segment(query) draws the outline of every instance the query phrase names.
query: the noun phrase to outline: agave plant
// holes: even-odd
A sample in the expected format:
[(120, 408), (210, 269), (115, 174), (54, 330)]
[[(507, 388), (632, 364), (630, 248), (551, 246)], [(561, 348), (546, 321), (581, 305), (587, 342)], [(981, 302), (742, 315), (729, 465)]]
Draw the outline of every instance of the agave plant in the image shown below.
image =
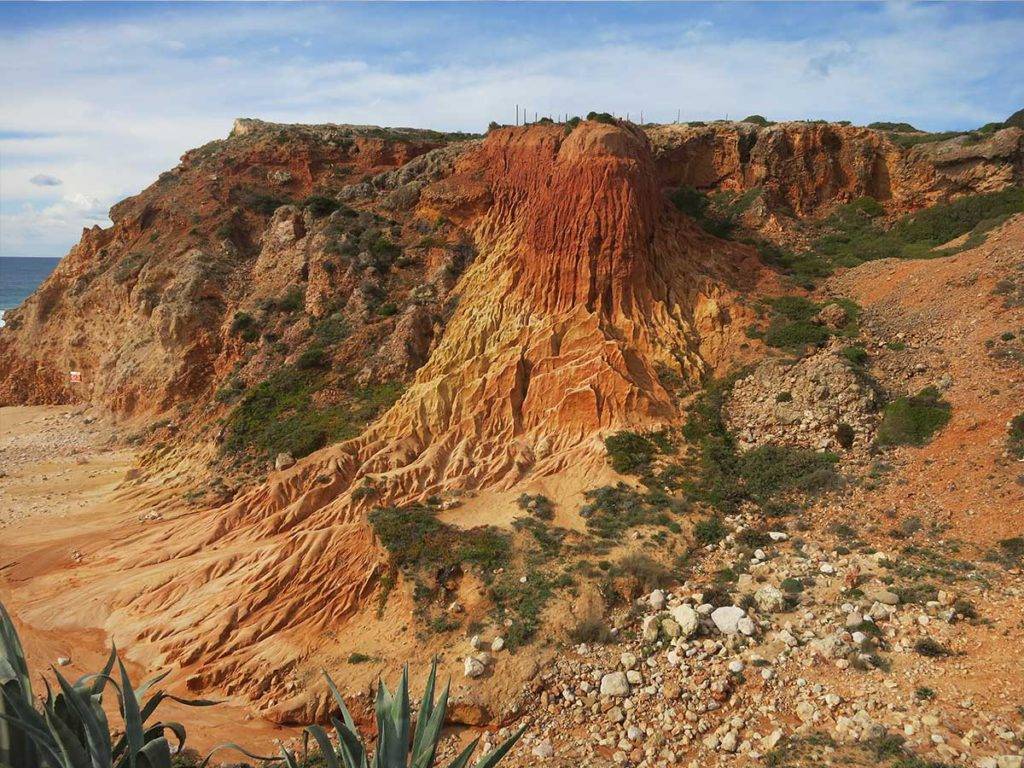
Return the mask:
[[(186, 729), (178, 722), (148, 722), (162, 701), (169, 699), (191, 706), (208, 706), (214, 701), (181, 699), (160, 690), (148, 695), (152, 687), (166, 677), (166, 672), (135, 688), (115, 648), (101, 672), (84, 676), (73, 683), (54, 669), (58, 690), (54, 691), (45, 679), (46, 694), (39, 710), (33, 695), (29, 673), (23, 649), (9, 615), (0, 602), (0, 768), (170, 768), (172, 748), (168, 733), (177, 741), (175, 752), (185, 744)], [(108, 685), (116, 690), (123, 734), (113, 739), (103, 705), (103, 694)], [(111, 676), (116, 665), (118, 680)]]
[[(305, 729), (317, 742), (327, 768), (434, 768), (436, 755), (447, 708), (450, 680), (435, 703), (436, 661), (432, 664), (413, 730), (408, 685), (408, 666), (404, 670), (396, 692), (392, 694), (382, 680), (378, 685), (375, 706), (377, 730), (377, 745), (371, 761), (363, 739), (334, 681), (325, 673), (327, 684), (341, 714), (341, 719), (332, 716), (331, 723), (337, 737), (338, 747), (336, 751), (326, 730), (314, 724)], [(508, 753), (526, 728), (522, 728), (495, 749), (479, 759), (472, 768), (493, 768)], [(479, 741), (475, 739), (446, 768), (466, 768)], [(287, 768), (299, 768), (294, 753), (281, 749)]]

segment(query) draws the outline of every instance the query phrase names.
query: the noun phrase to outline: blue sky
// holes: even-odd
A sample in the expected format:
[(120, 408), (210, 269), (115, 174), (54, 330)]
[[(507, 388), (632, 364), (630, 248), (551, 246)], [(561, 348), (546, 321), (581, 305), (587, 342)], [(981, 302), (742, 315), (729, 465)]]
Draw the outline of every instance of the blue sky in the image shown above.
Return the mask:
[(228, 134), (232, 119), (242, 115), (289, 122), (349, 122), (482, 131), (489, 121), (512, 122), (516, 102), (540, 113), (585, 113), (591, 109), (644, 115), (647, 120), (710, 119), (760, 113), (773, 119), (900, 120), (931, 130), (964, 129), (1003, 119), (1024, 104), (1024, 3), (750, 4), (571, 3), (487, 4), (50, 4), (0, 4), (0, 205), (0, 255), (60, 256), (78, 239), (82, 226), (106, 225), (109, 205), (147, 185), (189, 148)]

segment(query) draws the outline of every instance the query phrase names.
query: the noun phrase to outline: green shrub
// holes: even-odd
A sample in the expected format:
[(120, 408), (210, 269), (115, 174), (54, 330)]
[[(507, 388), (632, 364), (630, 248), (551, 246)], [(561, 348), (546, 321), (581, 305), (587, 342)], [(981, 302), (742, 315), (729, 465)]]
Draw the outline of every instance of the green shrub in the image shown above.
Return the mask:
[(933, 387), (928, 387), (913, 396), (899, 398), (886, 406), (876, 436), (877, 445), (908, 445), (921, 446), (929, 442), (934, 434), (949, 422), (951, 415), (951, 406), (940, 398), (938, 391)]
[(862, 346), (856, 345), (844, 347), (840, 354), (853, 365), (857, 367), (862, 367), (866, 365), (869, 359), (868, 353)]
[(300, 370), (323, 369), (328, 367), (330, 360), (328, 355), (325, 350), (319, 347), (314, 346), (308, 348), (302, 352), (296, 362), (296, 367)]
[(508, 565), (511, 554), (511, 543), (509, 535), (490, 526), (462, 530), (437, 520), (437, 508), (424, 504), (415, 504), (402, 507), (384, 507), (373, 510), (368, 518), (377, 536), (390, 555), (393, 565), (401, 569), (448, 568), (457, 565), (472, 565), (479, 568), (483, 577), (488, 579), (494, 570)]
[(554, 506), (550, 499), (545, 496), (540, 494), (532, 495), (524, 493), (519, 496), (517, 500), (518, 507), (523, 510), (542, 520), (550, 520), (554, 519)]
[(605, 438), (605, 445), (606, 451), (612, 467), (615, 471), (621, 474), (640, 474), (648, 471), (654, 457), (659, 451), (658, 446), (646, 436), (635, 432), (622, 431)]
[(305, 293), (303, 289), (298, 286), (290, 286), (284, 295), (273, 304), (279, 311), (286, 312), (293, 312), (303, 308), (305, 301)]
[(951, 650), (941, 643), (931, 638), (926, 637), (918, 640), (914, 646), (914, 650), (921, 655), (932, 658), (939, 658), (948, 656), (952, 654)]
[(313, 194), (306, 197), (302, 204), (304, 208), (308, 209), (314, 218), (322, 218), (341, 208), (341, 203), (333, 198), (320, 194)]
[(350, 331), (347, 323), (341, 314), (335, 313), (320, 320), (313, 328), (313, 336), (320, 344), (326, 347), (332, 346), (344, 340), (348, 337)]
[(258, 385), (250, 389), (228, 416), (226, 422), (226, 437), (222, 447), (223, 452), (255, 458), (271, 458), (281, 452), (287, 452), (298, 459), (330, 443), (353, 437), (383, 408), (394, 402), (401, 392), (401, 385), (388, 383), (355, 390), (346, 405), (317, 408), (311, 396), (322, 386), (321, 373), (313, 369), (300, 370), (296, 367), (286, 367), (276, 372)]
[(764, 337), (765, 343), (770, 347), (789, 349), (798, 349), (809, 345), (816, 346), (823, 344), (831, 336), (827, 328), (807, 321), (789, 322), (782, 320), (774, 320), (769, 325)]
[(274, 195), (259, 191), (251, 190), (246, 190), (241, 193), (241, 204), (249, 210), (264, 216), (271, 216), (279, 207), (291, 203), (287, 199)]
[(584, 495), (588, 502), (580, 510), (580, 514), (586, 521), (588, 530), (602, 538), (617, 539), (630, 528), (646, 525), (668, 526), (672, 522), (669, 512), (677, 510), (677, 502), (664, 495), (651, 492), (642, 493), (624, 483), (619, 483), (615, 486), (606, 486), (588, 491)]
[(1024, 412), (1016, 416), (1011, 420), (1007, 442), (1007, 447), (1011, 456), (1020, 459), (1024, 459)]
[(751, 123), (763, 127), (764, 127), (774, 124), (763, 116), (754, 114), (746, 117), (741, 122)]
[(637, 553), (631, 553), (624, 556), (614, 564), (613, 574), (631, 579), (638, 593), (649, 593), (655, 589), (663, 588), (669, 586), (673, 580), (672, 574), (665, 566), (646, 555)]
[(727, 530), (721, 517), (717, 516), (712, 516), (695, 522), (693, 531), (695, 540), (702, 545), (715, 544), (724, 539), (727, 534)]
[(855, 432), (849, 424), (842, 422), (837, 425), (836, 432), (836, 440), (842, 448), (848, 450), (853, 446), (856, 436)]
[(738, 466), (738, 473), (747, 494), (755, 500), (766, 501), (778, 494), (790, 491), (817, 492), (833, 486), (838, 479), (834, 466), (839, 459), (835, 454), (787, 446), (765, 445), (753, 449), (741, 455)]
[(905, 122), (873, 122), (868, 124), (867, 128), (878, 130), (896, 132), (904, 132), (915, 133), (920, 131), (910, 124)]
[(617, 125), (618, 121), (610, 113), (592, 111), (587, 114), (586, 120), (590, 121), (594, 121), (607, 124)]

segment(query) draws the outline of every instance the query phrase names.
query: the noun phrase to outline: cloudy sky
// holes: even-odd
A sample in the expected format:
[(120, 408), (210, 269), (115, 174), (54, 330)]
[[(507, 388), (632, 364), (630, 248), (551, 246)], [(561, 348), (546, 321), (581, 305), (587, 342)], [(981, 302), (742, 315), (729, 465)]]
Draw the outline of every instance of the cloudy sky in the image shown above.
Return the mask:
[(627, 112), (653, 120), (733, 118), (757, 112), (773, 119), (899, 120), (932, 130), (965, 129), (1004, 118), (1024, 104), (1024, 3), (968, 4), (484, 4), (23, 4), (0, 4), (0, 251), (0, 255), (61, 256), (78, 239), (82, 226), (106, 225), (109, 205), (145, 187), (189, 148), (226, 135), (237, 115), (292, 122), (350, 122), (480, 131), (491, 121), (513, 122), (516, 102), (540, 113)]

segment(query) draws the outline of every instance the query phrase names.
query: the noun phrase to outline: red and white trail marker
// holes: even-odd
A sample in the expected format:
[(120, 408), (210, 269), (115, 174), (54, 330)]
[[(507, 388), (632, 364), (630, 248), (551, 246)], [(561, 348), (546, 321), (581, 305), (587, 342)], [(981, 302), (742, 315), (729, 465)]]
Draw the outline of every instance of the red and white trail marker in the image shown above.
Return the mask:
[(81, 383), (82, 379), (82, 375), (80, 371), (70, 371), (70, 383)]

